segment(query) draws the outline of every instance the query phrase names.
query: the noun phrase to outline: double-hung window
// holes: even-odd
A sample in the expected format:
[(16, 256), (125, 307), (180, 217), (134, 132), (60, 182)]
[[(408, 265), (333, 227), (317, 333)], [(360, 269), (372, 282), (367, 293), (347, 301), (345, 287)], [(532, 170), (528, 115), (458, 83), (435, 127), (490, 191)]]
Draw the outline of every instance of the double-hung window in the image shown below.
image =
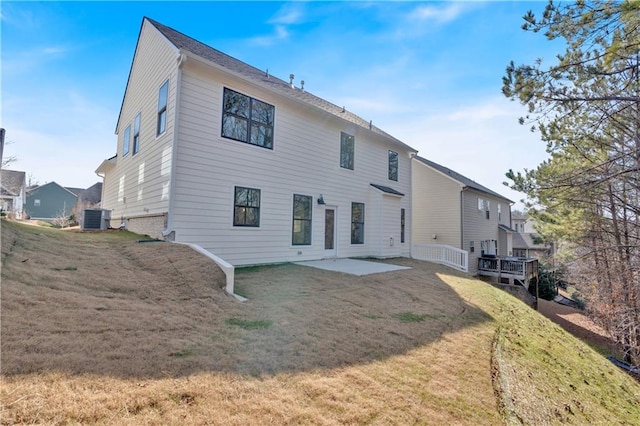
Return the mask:
[(273, 135), (275, 108), (274, 106), (224, 87), (223, 102), (222, 127), (222, 136), (228, 138), (270, 149), (273, 149)]
[(292, 236), (292, 245), (311, 245), (312, 221), (312, 197), (298, 194), (294, 194), (293, 199), (293, 213)]
[(235, 226), (250, 227), (260, 227), (260, 189), (241, 187), (235, 187), (234, 202), (234, 218), (233, 225)]
[(341, 132), (340, 160), (340, 167), (347, 169), (354, 170), (354, 153), (355, 143), (354, 136)]
[(133, 145), (132, 154), (135, 155), (138, 151), (139, 153), (140, 143), (140, 129), (141, 113), (138, 113), (135, 118), (134, 120), (133, 139)]
[(158, 101), (157, 124), (157, 136), (158, 136), (164, 133), (166, 129), (167, 113), (168, 87), (169, 82), (168, 80), (159, 88)]
[(365, 207), (364, 203), (352, 202), (351, 227), (351, 244), (364, 244), (364, 235)]
[(394, 151), (388, 150), (388, 180), (398, 181), (398, 153)]
[(129, 125), (125, 128), (123, 136), (123, 146), (122, 153), (123, 157), (126, 156), (129, 152), (130, 138), (131, 130), (131, 126)]

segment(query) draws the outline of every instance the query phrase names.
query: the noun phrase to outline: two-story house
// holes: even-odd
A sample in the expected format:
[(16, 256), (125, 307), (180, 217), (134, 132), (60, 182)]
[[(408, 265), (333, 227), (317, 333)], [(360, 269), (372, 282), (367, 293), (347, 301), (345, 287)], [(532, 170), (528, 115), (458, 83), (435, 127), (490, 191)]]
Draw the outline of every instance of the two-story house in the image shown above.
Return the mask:
[(409, 256), (411, 249), (411, 158), (417, 151), (349, 111), (313, 95), (292, 77), (284, 81), (148, 18), (143, 19), (117, 124), (117, 154), (103, 162), (95, 172), (104, 177), (102, 207), (111, 211), (112, 227), (123, 226), (133, 231), (175, 241), (196, 244), (234, 265), (243, 265), (317, 259), (329, 257), (380, 257)]
[(510, 227), (511, 217), (510, 211), (513, 201), (448, 168), (416, 155), (412, 169), (413, 179), (412, 209), (413, 213), (412, 232), (412, 240), (414, 244), (426, 244), (451, 246), (468, 252), (468, 272), (475, 275), (478, 271), (478, 258), (483, 255), (490, 256), (511, 256), (513, 231)]
[(516, 232), (513, 236), (513, 255), (518, 257), (529, 258), (533, 258), (545, 260), (555, 252), (554, 245), (543, 242), (540, 238), (535, 228), (535, 221), (525, 213), (515, 212), (512, 216), (512, 227)]

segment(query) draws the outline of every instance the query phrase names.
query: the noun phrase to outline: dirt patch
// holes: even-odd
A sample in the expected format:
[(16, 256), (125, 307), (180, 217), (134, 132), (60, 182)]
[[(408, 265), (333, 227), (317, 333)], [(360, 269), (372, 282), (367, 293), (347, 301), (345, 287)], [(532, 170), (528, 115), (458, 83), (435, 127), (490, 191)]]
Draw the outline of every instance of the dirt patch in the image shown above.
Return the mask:
[(573, 335), (601, 351), (612, 351), (614, 347), (610, 337), (606, 331), (593, 322), (584, 312), (578, 309), (551, 301), (539, 299), (538, 306), (538, 311), (543, 315)]

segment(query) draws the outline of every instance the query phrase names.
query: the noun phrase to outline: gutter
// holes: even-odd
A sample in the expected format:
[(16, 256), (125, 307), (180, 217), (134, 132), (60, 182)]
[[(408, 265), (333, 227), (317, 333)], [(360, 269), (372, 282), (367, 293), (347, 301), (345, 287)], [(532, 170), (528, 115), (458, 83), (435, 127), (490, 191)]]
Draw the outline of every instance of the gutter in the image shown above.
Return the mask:
[(179, 124), (179, 109), (181, 98), (182, 68), (187, 58), (187, 56), (180, 50), (177, 58), (176, 59), (177, 66), (176, 81), (176, 91), (174, 111), (173, 137), (172, 148), (171, 168), (169, 196), (167, 214), (167, 227), (162, 233), (163, 238), (170, 237), (170, 239), (175, 239), (175, 233), (173, 227), (173, 211), (175, 196), (175, 179), (177, 168), (177, 156)]

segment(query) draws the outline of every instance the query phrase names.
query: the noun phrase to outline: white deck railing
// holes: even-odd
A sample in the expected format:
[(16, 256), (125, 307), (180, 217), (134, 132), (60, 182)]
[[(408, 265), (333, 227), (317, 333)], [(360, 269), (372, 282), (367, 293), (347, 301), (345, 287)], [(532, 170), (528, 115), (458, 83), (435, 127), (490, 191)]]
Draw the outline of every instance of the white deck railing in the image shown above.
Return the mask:
[(466, 272), (468, 272), (468, 252), (451, 246), (440, 244), (413, 244), (412, 249), (412, 258), (422, 260), (443, 264), (456, 269)]

